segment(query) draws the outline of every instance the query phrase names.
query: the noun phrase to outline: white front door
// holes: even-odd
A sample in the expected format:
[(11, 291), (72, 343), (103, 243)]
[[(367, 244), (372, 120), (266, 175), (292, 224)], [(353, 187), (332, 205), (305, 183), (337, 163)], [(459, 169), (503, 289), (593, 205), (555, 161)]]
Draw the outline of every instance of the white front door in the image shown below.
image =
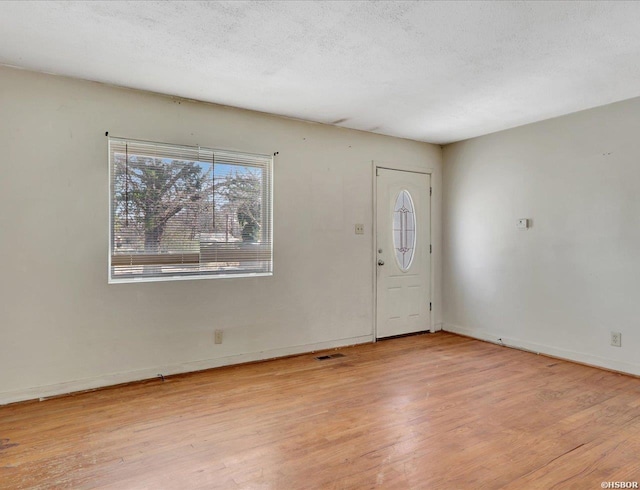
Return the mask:
[(376, 168), (377, 203), (376, 212), (377, 229), (376, 236), (377, 290), (376, 337), (381, 338), (410, 333), (430, 330), (431, 326), (430, 255), (431, 251), (430, 238), (430, 175), (422, 173)]

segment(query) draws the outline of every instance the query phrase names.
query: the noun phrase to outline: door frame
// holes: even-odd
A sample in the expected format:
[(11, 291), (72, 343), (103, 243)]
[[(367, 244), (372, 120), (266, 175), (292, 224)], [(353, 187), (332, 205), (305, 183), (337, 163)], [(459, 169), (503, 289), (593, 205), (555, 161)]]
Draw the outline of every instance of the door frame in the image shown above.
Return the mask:
[[(433, 169), (408, 165), (396, 162), (387, 162), (372, 160), (372, 213), (373, 217), (372, 232), (372, 268), (373, 288), (372, 292), (373, 296), (373, 309), (372, 313), (373, 317), (372, 340), (374, 343), (378, 341), (377, 334), (377, 266), (375, 266), (377, 254), (377, 169), (383, 169), (416, 173), (421, 174), (428, 174), (430, 177), (430, 193), (429, 200), (430, 204), (429, 208), (429, 235), (432, 244), (433, 242), (433, 229), (432, 225), (433, 209), (432, 195), (433, 183)], [(429, 302), (433, 302), (434, 285), (433, 252), (429, 254), (430, 270), (430, 276), (429, 280), (431, 297)], [(431, 331), (434, 331), (433, 318), (433, 305), (429, 313), (430, 319)]]

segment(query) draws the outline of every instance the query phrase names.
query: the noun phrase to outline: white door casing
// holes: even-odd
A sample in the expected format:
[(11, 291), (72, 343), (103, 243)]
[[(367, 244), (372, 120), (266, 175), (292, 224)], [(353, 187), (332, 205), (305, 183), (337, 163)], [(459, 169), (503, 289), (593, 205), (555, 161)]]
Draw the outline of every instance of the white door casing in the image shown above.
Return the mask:
[(431, 330), (430, 304), (431, 300), (430, 275), (431, 271), (430, 216), (430, 175), (423, 173), (376, 168), (376, 247), (375, 252), (376, 266), (376, 339), (410, 333)]

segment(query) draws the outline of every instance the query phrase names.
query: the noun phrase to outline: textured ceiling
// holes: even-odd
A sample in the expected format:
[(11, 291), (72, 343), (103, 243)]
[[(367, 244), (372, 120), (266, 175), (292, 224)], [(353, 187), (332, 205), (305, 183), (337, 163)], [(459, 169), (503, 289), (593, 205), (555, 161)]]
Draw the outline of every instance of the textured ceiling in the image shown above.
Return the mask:
[(640, 95), (640, 2), (415, 2), (309, 1), (214, 2), (154, 1), (134, 2), (22, 2), (0, 1), (0, 63), (36, 70), (114, 84), (435, 143), (447, 143)]

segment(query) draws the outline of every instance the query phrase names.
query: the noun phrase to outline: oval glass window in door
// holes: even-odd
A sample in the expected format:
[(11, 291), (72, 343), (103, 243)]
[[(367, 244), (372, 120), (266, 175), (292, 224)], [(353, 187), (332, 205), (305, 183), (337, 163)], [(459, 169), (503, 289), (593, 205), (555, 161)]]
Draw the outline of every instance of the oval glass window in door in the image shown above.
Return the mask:
[(415, 210), (410, 193), (406, 190), (401, 190), (396, 198), (393, 215), (393, 241), (396, 259), (399, 267), (404, 273), (410, 268), (414, 254), (416, 243), (416, 225)]

